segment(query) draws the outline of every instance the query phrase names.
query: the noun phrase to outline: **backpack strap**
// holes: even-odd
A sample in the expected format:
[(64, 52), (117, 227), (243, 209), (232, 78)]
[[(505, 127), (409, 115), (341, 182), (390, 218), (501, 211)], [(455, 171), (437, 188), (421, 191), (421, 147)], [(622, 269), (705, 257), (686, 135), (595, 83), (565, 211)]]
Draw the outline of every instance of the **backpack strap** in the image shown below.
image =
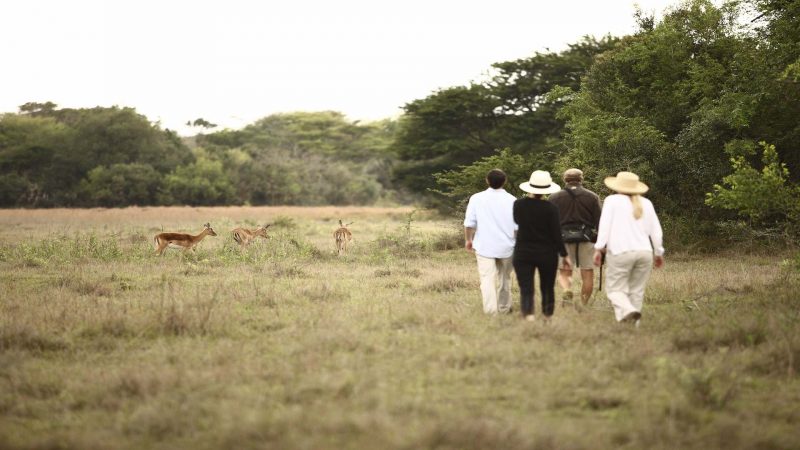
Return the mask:
[[(577, 197), (572, 188), (566, 187), (564, 189), (571, 197), (573, 201), (573, 202), (577, 202), (591, 217), (591, 210), (585, 205), (577, 200)], [(592, 228), (592, 224), (587, 224), (582, 221), (579, 223), (582, 223), (587, 226), (587, 227)]]

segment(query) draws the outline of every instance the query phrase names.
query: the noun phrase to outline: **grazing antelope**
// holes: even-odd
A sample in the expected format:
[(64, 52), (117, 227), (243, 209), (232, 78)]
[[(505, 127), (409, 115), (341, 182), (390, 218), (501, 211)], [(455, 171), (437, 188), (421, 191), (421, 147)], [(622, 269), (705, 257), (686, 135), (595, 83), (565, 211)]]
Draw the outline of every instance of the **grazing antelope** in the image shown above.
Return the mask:
[(210, 225), (209, 223), (205, 223), (203, 232), (195, 236), (189, 234), (179, 233), (161, 233), (154, 236), (154, 242), (158, 255), (162, 255), (164, 250), (168, 247), (173, 248), (183, 248), (185, 253), (190, 249), (195, 250), (196, 245), (207, 236), (217, 236), (217, 234)]
[(242, 251), (257, 237), (260, 236), (268, 239), (267, 233), (267, 229), (272, 225), (270, 224), (258, 227), (254, 231), (246, 228), (237, 228), (232, 231), (233, 237), (235, 241), (239, 244)]
[(352, 239), (352, 234), (347, 227), (353, 224), (353, 222), (347, 224), (343, 224), (341, 220), (339, 220), (340, 229), (339, 227), (333, 234), (336, 244), (338, 254), (347, 253), (347, 248), (348, 244)]

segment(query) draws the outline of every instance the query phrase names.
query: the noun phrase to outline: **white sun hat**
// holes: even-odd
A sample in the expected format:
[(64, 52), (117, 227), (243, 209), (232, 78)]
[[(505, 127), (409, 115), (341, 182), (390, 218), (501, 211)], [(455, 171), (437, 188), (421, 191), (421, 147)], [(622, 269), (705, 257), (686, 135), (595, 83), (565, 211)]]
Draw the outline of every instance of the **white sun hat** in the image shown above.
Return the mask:
[(615, 191), (624, 194), (645, 194), (650, 189), (647, 185), (639, 181), (639, 177), (635, 173), (623, 171), (618, 173), (616, 177), (609, 177), (605, 178), (604, 182), (606, 186)]
[(524, 182), (519, 185), (520, 189), (526, 192), (536, 194), (551, 194), (560, 191), (561, 187), (557, 184), (553, 183), (550, 173), (546, 171), (536, 170), (531, 175), (529, 182)]

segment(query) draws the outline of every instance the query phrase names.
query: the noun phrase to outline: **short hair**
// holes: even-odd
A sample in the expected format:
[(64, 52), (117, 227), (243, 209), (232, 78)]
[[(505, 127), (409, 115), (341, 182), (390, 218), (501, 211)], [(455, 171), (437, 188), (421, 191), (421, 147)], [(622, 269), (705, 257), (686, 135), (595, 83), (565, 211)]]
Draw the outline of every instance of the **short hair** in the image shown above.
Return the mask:
[(486, 177), (488, 183), (491, 188), (496, 189), (502, 188), (506, 181), (506, 174), (502, 170), (498, 169), (493, 169), (489, 171)]
[(563, 175), (563, 180), (566, 182), (583, 182), (583, 173), (580, 169), (574, 168), (570, 168), (565, 171)]

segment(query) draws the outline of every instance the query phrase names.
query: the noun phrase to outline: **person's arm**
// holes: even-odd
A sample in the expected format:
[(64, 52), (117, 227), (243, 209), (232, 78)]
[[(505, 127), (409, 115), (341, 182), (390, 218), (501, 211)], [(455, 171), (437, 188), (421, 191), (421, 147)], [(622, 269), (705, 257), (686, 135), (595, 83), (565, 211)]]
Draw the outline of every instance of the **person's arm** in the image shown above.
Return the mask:
[(560, 256), (566, 258), (568, 254), (565, 246), (561, 232), (560, 218), (560, 214), (558, 208), (553, 205), (550, 224), (551, 232), (551, 237), (556, 246), (556, 248)]
[(477, 226), (477, 215), (472, 196), (468, 203), (466, 210), (464, 222), (465, 232), (465, 249), (468, 251), (473, 251), (473, 242)]
[(608, 198), (607, 198), (603, 205), (598, 226), (598, 234), (596, 242), (594, 246), (595, 250), (593, 257), (594, 266), (600, 266), (602, 262), (603, 253), (605, 253), (610, 234), (612, 212), (612, 208)]
[(465, 227), (465, 249), (468, 251), (474, 251), (473, 246), (473, 241), (475, 233), (475, 228), (467, 227)]
[(594, 201), (592, 203), (591, 207), (592, 221), (592, 225), (596, 231), (599, 229), (599, 224), (602, 211), (601, 207), (601, 203), (599, 197), (595, 195)]
[(654, 208), (650, 202), (648, 209), (648, 213), (651, 217), (648, 231), (654, 251), (654, 264), (656, 268), (660, 268), (664, 266), (663, 230)]

